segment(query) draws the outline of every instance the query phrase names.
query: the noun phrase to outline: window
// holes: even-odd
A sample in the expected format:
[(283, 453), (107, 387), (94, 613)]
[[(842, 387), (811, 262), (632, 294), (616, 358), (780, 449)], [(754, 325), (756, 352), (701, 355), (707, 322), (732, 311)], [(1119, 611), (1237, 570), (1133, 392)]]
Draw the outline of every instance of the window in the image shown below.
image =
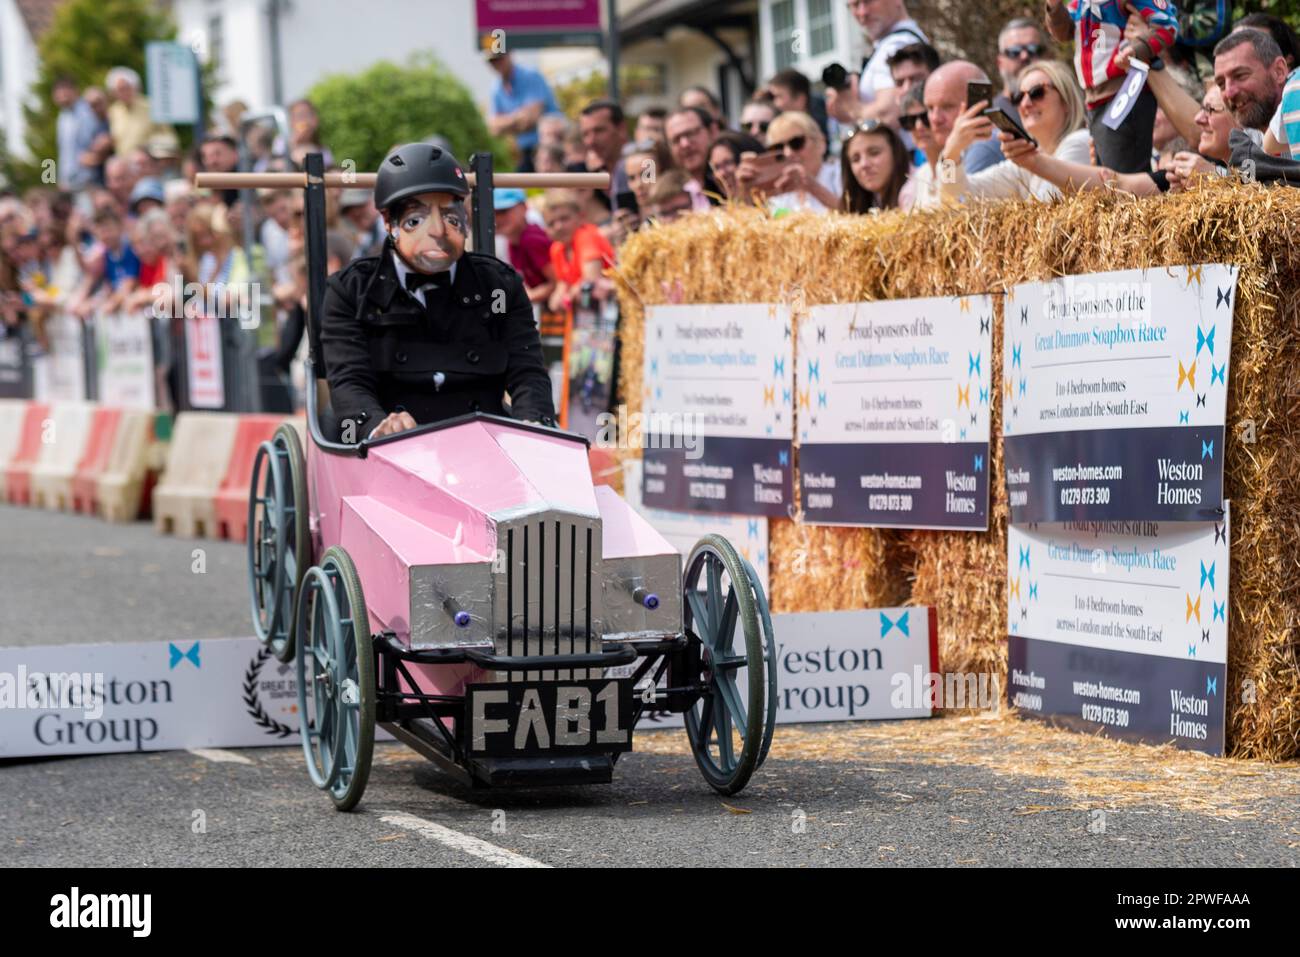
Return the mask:
[(775, 72), (791, 66), (799, 57), (795, 50), (796, 20), (795, 0), (779, 0), (771, 6), (772, 35)]
[(807, 0), (808, 19), (810, 40), (808, 52), (810, 56), (818, 56), (831, 50), (835, 47), (834, 13), (831, 0)]
[(208, 62), (218, 69), (222, 66), (224, 40), (222, 18), (219, 13), (208, 17)]

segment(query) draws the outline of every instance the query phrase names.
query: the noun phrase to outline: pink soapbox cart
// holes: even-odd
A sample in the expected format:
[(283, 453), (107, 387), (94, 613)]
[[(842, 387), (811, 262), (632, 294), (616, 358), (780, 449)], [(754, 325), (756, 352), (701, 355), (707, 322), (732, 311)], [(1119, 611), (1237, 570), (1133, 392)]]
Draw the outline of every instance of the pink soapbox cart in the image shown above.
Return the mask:
[[(776, 720), (775, 641), (765, 595), (752, 566), (722, 537), (706, 535), (683, 563), (680, 553), (609, 487), (593, 485), (584, 437), (478, 412), (360, 444), (335, 443), (331, 412), (314, 387), (307, 388), (307, 449), (288, 424), (258, 449), (251, 478), (248, 553), (252, 613), (258, 636), (280, 661), (296, 663), (302, 745), (310, 778), (343, 811), (357, 806), (370, 776), (375, 728), (380, 726), (471, 788), (609, 783), (619, 755), (632, 749), (637, 719), (652, 712), (682, 712), (695, 759), (707, 783), (724, 795), (739, 792), (766, 757)], [(316, 155), (294, 182), (305, 189), (310, 315), (319, 316), (324, 283), (324, 187), (330, 185)], [(491, 249), (491, 164), (480, 155), (474, 163), (475, 247)], [(311, 322), (308, 383), (319, 366), (318, 328)], [(251, 177), (227, 174), (202, 185), (252, 186)]]

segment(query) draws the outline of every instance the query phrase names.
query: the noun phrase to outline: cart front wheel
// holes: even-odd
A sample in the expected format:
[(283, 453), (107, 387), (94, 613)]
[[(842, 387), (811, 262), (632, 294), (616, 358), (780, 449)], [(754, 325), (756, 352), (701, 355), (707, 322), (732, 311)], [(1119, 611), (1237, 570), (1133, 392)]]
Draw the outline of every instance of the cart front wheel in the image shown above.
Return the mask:
[(768, 722), (767, 637), (763, 632), (754, 588), (744, 560), (723, 537), (711, 534), (700, 540), (687, 560), (684, 582), (684, 621), (687, 638), (698, 647), (702, 695), (685, 714), (686, 731), (698, 765), (706, 781), (720, 794), (732, 795), (744, 788), (763, 757), (765, 739), (769, 738)]
[(359, 802), (366, 786), (372, 760), (376, 693), (374, 655), (364, 598), (355, 568), (346, 551), (334, 545), (325, 552), (320, 565), (306, 571), (298, 597), (296, 621), (298, 691), (302, 742), (309, 774), (316, 785), (329, 792), (338, 810), (351, 810)]

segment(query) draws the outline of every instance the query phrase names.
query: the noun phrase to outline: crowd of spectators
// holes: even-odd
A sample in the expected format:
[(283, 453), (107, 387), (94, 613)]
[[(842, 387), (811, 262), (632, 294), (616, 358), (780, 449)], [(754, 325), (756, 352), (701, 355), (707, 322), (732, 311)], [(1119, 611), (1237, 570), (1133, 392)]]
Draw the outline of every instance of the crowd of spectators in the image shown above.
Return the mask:
[[(629, 235), (642, 227), (728, 203), (766, 206), (775, 216), (790, 212), (868, 214), (884, 210), (924, 210), (979, 200), (1053, 200), (1064, 193), (1105, 187), (1143, 195), (1187, 189), (1198, 175), (1229, 175), (1238, 166), (1257, 179), (1300, 180), (1289, 161), (1300, 158), (1300, 82), (1294, 33), (1278, 18), (1258, 13), (1219, 27), (1223, 35), (1212, 48), (1212, 72), (1201, 76), (1178, 45), (1177, 6), (1164, 0), (1044, 1), (1042, 18), (1017, 17), (1002, 25), (990, 54), (999, 74), (991, 79), (975, 62), (942, 58), (904, 0), (852, 0), (847, 4), (871, 49), (860, 70), (816, 84), (797, 69), (784, 69), (768, 79), (730, 120), (715, 92), (699, 86), (682, 91), (676, 103), (625, 116), (619, 104), (600, 99), (584, 107), (576, 125), (539, 99), (534, 110), (540, 171), (610, 171), (614, 180), (611, 190), (542, 198), (510, 215), (546, 228), (571, 276), (581, 274), (603, 295), (600, 275)], [(1147, 83), (1119, 123), (1105, 121), (1134, 60), (1149, 66)], [(541, 268), (550, 308), (564, 308), (574, 283)], [(584, 227), (594, 227), (606, 242), (574, 241)], [(519, 246), (506, 250), (517, 268), (525, 268)], [(519, 88), (537, 85), (537, 76), (523, 73)], [(1073, 44), (1073, 63), (1061, 58), (1065, 43)]]
[[(505, 53), (488, 57), (498, 78), (489, 109), (488, 128), (514, 141), (517, 168), (542, 172), (607, 171), (612, 177), (608, 190), (497, 191), (494, 203), (498, 255), (519, 270), (538, 313), (566, 311), (582, 293), (603, 300), (614, 292), (607, 272), (631, 234), (726, 204), (760, 205), (777, 217), (792, 212), (853, 215), (922, 210), (981, 200), (1049, 201), (1076, 190), (1116, 189), (1142, 195), (1187, 189), (1197, 178), (1246, 171), (1258, 181), (1296, 182), (1300, 147), (1300, 86), (1296, 36), (1281, 19), (1255, 13), (1223, 29), (1204, 77), (1178, 56), (1175, 6), (1165, 0), (1044, 1), (1042, 19), (1016, 18), (1002, 25), (989, 56), (999, 74), (991, 79), (975, 62), (942, 58), (903, 0), (855, 0), (847, 4), (871, 50), (859, 69), (814, 81), (792, 68), (769, 77), (731, 117), (716, 92), (696, 85), (631, 117), (614, 99), (595, 99), (571, 117), (559, 111), (546, 79)], [(306, 289), (301, 190), (261, 190), (251, 202), (235, 190), (200, 191), (192, 185), (195, 171), (293, 171), (315, 150), (333, 164), (314, 105), (303, 99), (288, 105), (286, 129), (247, 121), (241, 102), (225, 107), (193, 148), (182, 153), (175, 130), (154, 123), (137, 73), (124, 67), (108, 71), (103, 87), (80, 89), (68, 78), (54, 83), (59, 154), (53, 183), (0, 198), (0, 331), (28, 320), (39, 342), (43, 318), (58, 309), (80, 318), (118, 309), (152, 309), (155, 315), (180, 315), (182, 308), (154, 290), (198, 283), (209, 288), (254, 281), (269, 292), (280, 340), (265, 358), (283, 371), (300, 345)], [(332, 267), (380, 251), (385, 226), (365, 189), (328, 191), (328, 248)], [(1133, 60), (1149, 64), (1146, 86), (1118, 125), (1105, 119)], [(1062, 60), (1058, 43), (1073, 43), (1073, 63)]]

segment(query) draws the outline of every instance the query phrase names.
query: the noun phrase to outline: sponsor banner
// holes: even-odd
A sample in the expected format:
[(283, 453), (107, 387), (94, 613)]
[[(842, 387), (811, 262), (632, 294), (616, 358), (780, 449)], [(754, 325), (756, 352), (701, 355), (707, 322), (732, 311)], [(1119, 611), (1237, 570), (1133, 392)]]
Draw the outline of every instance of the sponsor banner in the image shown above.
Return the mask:
[(987, 529), (993, 307), (989, 295), (812, 306), (799, 331), (800, 482), (805, 520), (813, 524), (843, 524), (908, 528)]
[(45, 402), (79, 402), (87, 400), (87, 359), (85, 347), (86, 329), (81, 320), (61, 313), (49, 317), (45, 323), (48, 351), (32, 360), (35, 400)]
[(195, 409), (222, 409), (226, 404), (224, 382), (221, 332), (219, 319), (203, 316), (184, 318), (186, 353), (186, 367), (190, 406)]
[(1006, 477), (1013, 523), (1123, 520), (1208, 521), (1222, 505), (1223, 445), (1232, 318), (1238, 267), (1204, 263), (1199, 265), (1090, 274), (1018, 286), (1008, 293), (1005, 313), (1003, 418)]
[(647, 506), (673, 510), (785, 516), (793, 511), (791, 467), (794, 390), (793, 339), (789, 307), (773, 304), (715, 304), (707, 305), (658, 305), (647, 308), (645, 349), (644, 500)]
[(790, 443), (786, 440), (711, 437), (698, 439), (696, 459), (684, 448), (648, 448), (643, 449), (643, 497), (647, 503), (667, 509), (765, 516), (786, 516), (791, 512), (790, 473)]
[(1226, 510), (1222, 521), (1205, 523), (1131, 522), (1045, 524), (1008, 528), (1008, 619), (1010, 654), (1008, 701), (1030, 715), (1113, 736), (1223, 754), (1229, 577), (1229, 520)]
[(1114, 429), (1105, 431), (1033, 434), (1005, 440), (1006, 479), (1014, 501), (1013, 522), (1016, 514), (1104, 516), (1093, 520), (1108, 521), (1130, 519), (1136, 511), (1131, 498), (1142, 497), (1141, 517), (1156, 521), (1211, 520), (1221, 515), (1224, 426), (1157, 429)]
[(0, 648), (0, 757), (168, 750), (207, 747), (247, 747), (298, 743), (299, 718), (295, 666), (278, 663), (254, 637), (216, 640), (18, 647)]
[[(920, 607), (846, 611), (776, 614), (772, 617), (777, 646), (777, 724), (931, 717), (935, 707), (946, 703), (945, 676), (939, 674), (937, 627), (934, 609)], [(990, 674), (985, 685), (947, 682), (963, 696), (963, 707), (977, 707), (980, 693), (989, 698), (982, 706), (995, 707), (1001, 696)], [(664, 712), (647, 712), (643, 714), (638, 728), (683, 727), (683, 715)], [(739, 672), (737, 682), (742, 701), (747, 693), (745, 668)]]
[(1009, 636), (1008, 668), (1008, 700), (1022, 714), (1085, 733), (1101, 732), (1112, 738), (1155, 744), (1171, 742), (1182, 748), (1223, 756), (1226, 664), (1204, 661), (1171, 659), (1067, 644), (1014, 635)]
[(766, 518), (703, 513), (673, 512), (644, 506), (641, 493), (642, 479), (642, 464), (640, 460), (630, 459), (623, 463), (625, 501), (637, 511), (671, 544), (682, 554), (684, 562), (701, 538), (709, 534), (717, 534), (727, 539), (752, 565), (765, 592), (769, 589), (768, 536), (768, 522)]
[(95, 325), (98, 354), (98, 387), (97, 400), (103, 405), (122, 408), (150, 410), (154, 408), (155, 371), (154, 367), (151, 320), (149, 316), (121, 313), (97, 317)]

